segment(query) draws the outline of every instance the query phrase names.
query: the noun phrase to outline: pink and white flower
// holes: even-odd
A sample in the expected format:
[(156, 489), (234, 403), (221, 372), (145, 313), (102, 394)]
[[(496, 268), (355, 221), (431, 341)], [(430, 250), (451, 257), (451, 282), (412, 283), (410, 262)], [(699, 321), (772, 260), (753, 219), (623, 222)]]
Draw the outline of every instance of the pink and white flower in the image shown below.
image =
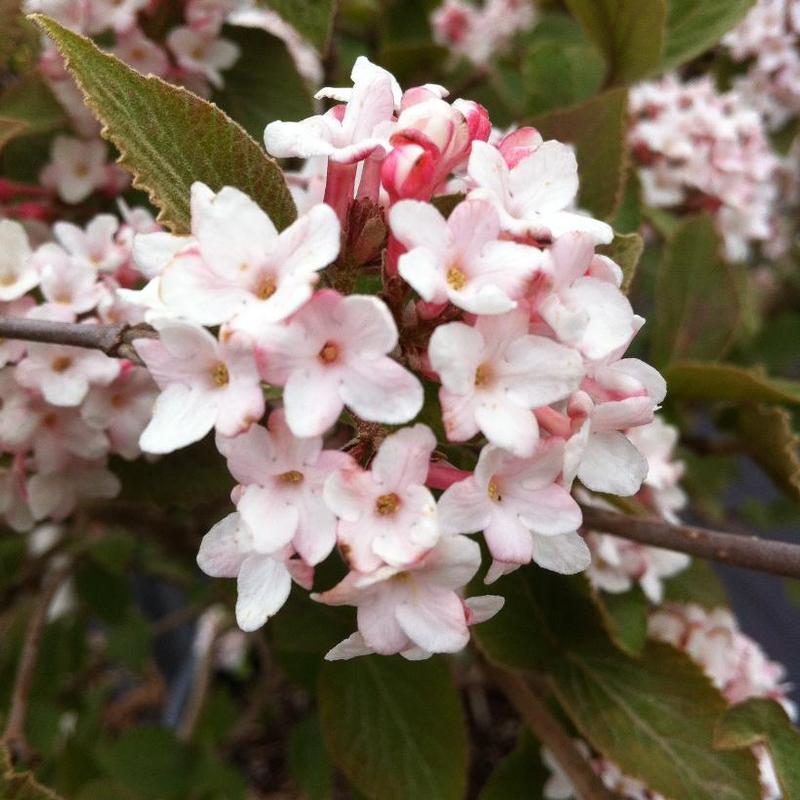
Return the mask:
[(61, 247), (53, 243), (46, 243), (37, 249), (33, 256), (33, 261), (41, 274), (41, 291), (54, 317), (65, 315), (65, 321), (70, 321), (77, 315), (91, 311), (98, 305), (103, 293), (103, 286), (97, 282), (97, 272), (88, 264), (79, 259), (70, 257)]
[(39, 273), (31, 257), (31, 251), (27, 235), (22, 225), (12, 220), (0, 220), (0, 301), (5, 302), (16, 300), (38, 285), (39, 281)]
[(387, 355), (397, 346), (398, 331), (390, 312), (384, 303), (372, 296), (353, 295), (345, 297), (332, 290), (321, 290), (284, 324), (274, 326), (258, 340), (264, 379), (269, 383), (284, 387), (283, 397), (288, 426), (296, 436), (318, 436), (333, 425), (346, 405), (364, 420), (396, 424), (407, 422), (419, 413), (423, 400), (422, 388), (417, 378)]
[(425, 486), (431, 454), (436, 445), (435, 437), (427, 426), (419, 424), (411, 428), (404, 428), (388, 436), (381, 444), (368, 472), (353, 464), (350, 468), (335, 472), (324, 486), (324, 500), (339, 519), (337, 535), (341, 549), (352, 569), (366, 573), (378, 569), (384, 564), (400, 568), (413, 564), (435, 545), (440, 537), (435, 498)]
[(250, 341), (238, 334), (226, 335), (219, 342), (205, 329), (190, 323), (174, 320), (162, 320), (156, 323), (159, 339), (137, 339), (134, 344), (161, 392), (155, 403), (152, 419), (141, 435), (139, 443), (142, 450), (151, 453), (167, 453), (201, 439), (213, 428), (223, 435), (233, 436), (245, 430), (264, 414), (264, 399)]
[(62, 470), (50, 472), (38, 472), (30, 477), (28, 484), (28, 495), (31, 512), (36, 520), (50, 519), (58, 521), (65, 519), (73, 512), (80, 501), (88, 499), (111, 499), (119, 493), (121, 485), (117, 477), (107, 469), (104, 461), (85, 461), (74, 459)]
[(261, 551), (276, 552), (289, 545), (310, 566), (316, 565), (329, 555), (336, 543), (336, 517), (323, 500), (323, 487), (328, 477), (338, 470), (355, 466), (350, 456), (343, 452), (323, 449), (322, 437), (298, 438), (289, 431), (283, 410), (275, 410), (270, 415), (267, 428), (257, 425), (233, 438), (217, 436), (217, 447), (227, 460), (229, 471), (240, 484), (234, 491), (234, 498), (242, 521), (252, 533)]
[(172, 30), (167, 37), (167, 43), (179, 65), (190, 73), (201, 75), (218, 90), (224, 86), (222, 72), (233, 66), (240, 56), (240, 49), (236, 44), (228, 40), (196, 30), (186, 26), (182, 26)]
[(431, 653), (458, 652), (469, 640), (469, 625), (489, 618), (501, 608), (504, 598), (491, 596), (462, 600), (458, 593), (473, 577), (480, 565), (480, 550), (477, 543), (464, 536), (446, 536), (415, 565), (408, 569), (386, 566), (367, 574), (351, 571), (335, 588), (311, 597), (328, 605), (352, 605), (357, 607), (358, 632), (335, 647), (326, 655), (326, 659), (333, 660), (374, 653), (386, 655), (401, 653), (404, 657), (415, 660), (428, 657)]
[(278, 612), (288, 598), (293, 578), (305, 588), (311, 588), (312, 570), (292, 557), (288, 547), (276, 552), (267, 547), (266, 552), (262, 549), (260, 539), (245, 524), (238, 513), (234, 512), (216, 524), (203, 538), (197, 558), (198, 565), (207, 574), (213, 577), (237, 578), (238, 595), (236, 609), (236, 617), (239, 627), (245, 631), (253, 631), (264, 625), (268, 618)]
[(572, 574), (584, 570), (590, 563), (589, 550), (577, 532), (582, 520), (580, 508), (569, 492), (558, 483), (564, 461), (564, 442), (554, 438), (540, 443), (533, 457), (521, 459), (491, 445), (483, 448), (473, 475), (453, 485), (444, 492), (438, 504), (442, 528), (445, 533), (467, 533), (483, 531), (490, 552), (495, 562), (487, 576), (488, 583), (510, 569), (533, 561), (541, 566), (565, 574)]
[(469, 176), (477, 187), (470, 192), (469, 197), (488, 200), (496, 206), (504, 229), (515, 235), (528, 236), (541, 241), (551, 241), (568, 232), (581, 231), (590, 235), (595, 243), (609, 243), (614, 236), (610, 225), (586, 215), (570, 210), (576, 198), (579, 184), (576, 158), (572, 148), (554, 140), (544, 142), (530, 155), (518, 162), (513, 168), (509, 168), (502, 154), (496, 147), (480, 141), (473, 142), (468, 168)]
[(536, 271), (543, 268), (544, 254), (538, 249), (508, 241), (498, 241), (501, 230), (499, 215), (489, 202), (477, 200), (465, 201), (457, 206), (446, 220), (433, 205), (413, 200), (399, 201), (392, 207), (389, 217), (393, 235), (409, 250), (399, 257), (398, 272), (427, 302), (440, 303), (449, 302), (474, 314), (500, 314), (514, 309)]
[[(263, 210), (241, 191), (228, 186), (215, 194), (205, 184), (195, 183), (192, 189), (192, 231), (196, 244), (191, 241), (175, 254), (161, 275), (160, 296), (166, 306), (184, 318), (207, 326), (230, 322), (233, 328), (257, 337), (267, 325), (287, 318), (311, 298), (320, 271), (337, 257), (340, 243), (340, 225), (334, 212), (328, 205), (318, 204), (280, 233)], [(157, 232), (141, 238), (154, 244), (149, 252), (136, 251), (139, 257), (151, 262), (160, 257), (165, 257), (176, 243)]]
[(114, 54), (123, 61), (144, 75), (152, 74), (163, 77), (169, 70), (169, 59), (166, 52), (158, 45), (144, 34), (139, 28), (135, 26), (129, 30), (117, 36), (117, 43), (113, 50)]
[(96, 139), (86, 141), (66, 136), (56, 136), (51, 151), (51, 160), (42, 172), (40, 178), (43, 185), (55, 190), (64, 202), (74, 204), (84, 201), (94, 190), (104, 187), (108, 183), (107, 152), (106, 144), (102, 140)]
[(40, 391), (47, 402), (56, 406), (78, 406), (85, 398), (91, 386), (106, 386), (116, 378), (120, 369), (120, 363), (98, 351), (68, 346), (36, 343), (30, 343), (27, 347), (26, 357), (16, 366), (16, 380), (24, 387)]
[(438, 326), (431, 338), (428, 352), (433, 369), (439, 374), (442, 382), (440, 393), (445, 430), (451, 441), (465, 441), (481, 431), (491, 443), (521, 457), (531, 456), (539, 439), (539, 429), (533, 410), (565, 398), (578, 387), (583, 376), (583, 363), (577, 352), (547, 338), (528, 334), (528, 312), (520, 309), (504, 315), (478, 318), (473, 326), (458, 322)]
[(88, 223), (85, 229), (71, 223), (57, 222), (53, 227), (53, 233), (60, 244), (72, 257), (97, 271), (111, 273), (118, 269), (126, 259), (126, 251), (117, 244), (115, 237), (119, 229), (119, 221), (116, 216), (109, 214), (98, 214)]

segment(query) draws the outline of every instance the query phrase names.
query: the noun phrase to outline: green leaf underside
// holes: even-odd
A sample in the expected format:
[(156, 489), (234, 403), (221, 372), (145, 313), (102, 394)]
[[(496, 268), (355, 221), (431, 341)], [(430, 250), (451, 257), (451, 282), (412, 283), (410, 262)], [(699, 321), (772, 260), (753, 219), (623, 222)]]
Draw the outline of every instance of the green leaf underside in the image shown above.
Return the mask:
[(195, 181), (202, 181), (216, 191), (227, 185), (239, 188), (266, 210), (278, 228), (284, 228), (296, 218), (296, 210), (281, 170), (246, 132), (214, 105), (181, 88), (172, 86), (156, 77), (144, 77), (113, 56), (102, 52), (89, 40), (64, 28), (43, 15), (31, 15), (37, 24), (53, 39), (84, 94), (87, 102), (104, 125), (103, 133), (121, 152), (119, 163), (134, 175), (134, 185), (148, 192), (153, 203), (161, 210), (159, 220), (176, 232), (188, 232), (190, 228), (190, 186)]
[(321, 668), (319, 682), (319, 706), (321, 723), (329, 752), (354, 786), (367, 797), (382, 800), (407, 800), (411, 798), (435, 798), (439, 800), (461, 800), (466, 790), (467, 739), (460, 701), (445, 661), (440, 657), (421, 662), (409, 662), (399, 657), (366, 656), (349, 661), (327, 662)]
[(668, 0), (668, 7), (664, 53), (661, 65), (661, 71), (668, 71), (700, 54), (717, 42), (723, 34), (732, 29), (748, 12), (755, 5), (755, 0)]
[(800, 500), (800, 439), (793, 429), (791, 415), (785, 408), (760, 404), (746, 404), (739, 409), (736, 422), (739, 434), (748, 452), (780, 488), (793, 498)]
[(741, 312), (736, 278), (732, 267), (720, 258), (721, 243), (710, 215), (702, 215), (682, 221), (676, 228), (664, 254), (659, 273), (654, 318), (654, 335), (653, 358), (656, 364), (665, 364), (678, 359), (715, 359), (723, 355), (734, 337)]
[(676, 397), (693, 399), (738, 402), (761, 402), (775, 404), (800, 404), (800, 382), (773, 378), (757, 367), (748, 368), (728, 363), (680, 360), (670, 364), (665, 373), (670, 394)]
[(800, 732), (792, 724), (785, 710), (774, 700), (754, 698), (729, 709), (717, 726), (714, 744), (721, 749), (747, 748), (759, 744), (766, 744), (770, 752), (783, 796), (787, 800), (800, 797)]
[(285, 44), (278, 38), (260, 29), (226, 26), (223, 31), (224, 37), (240, 46), (241, 55), (234, 65), (224, 73), (225, 86), (214, 95), (214, 101), (246, 130), (257, 142), (261, 142), (266, 125), (275, 120), (296, 120), (311, 116), (314, 112), (311, 96), (307, 87), (298, 72)]
[(607, 84), (630, 82), (658, 70), (664, 45), (666, 10), (665, 0), (565, 0), (569, 9), (583, 25), (588, 36), (602, 52), (608, 65)]
[(476, 642), (492, 661), (515, 669), (532, 669), (549, 674), (560, 703), (579, 731), (595, 749), (619, 765), (623, 772), (644, 781), (648, 786), (674, 800), (748, 800), (759, 795), (754, 759), (742, 751), (737, 759), (721, 759), (712, 744), (714, 724), (726, 707), (724, 699), (686, 655), (660, 643), (648, 642), (637, 659), (627, 656), (609, 641), (581, 583), (528, 567), (508, 576), (498, 586), (507, 599), (502, 614), (475, 628)]
[(614, 89), (571, 108), (553, 112), (533, 118), (529, 123), (539, 130), (545, 139), (554, 139), (573, 144), (576, 148), (581, 187), (578, 200), (579, 206), (588, 210), (601, 220), (611, 217), (621, 200), (628, 164), (624, 140), (627, 116), (627, 91), (623, 89)]

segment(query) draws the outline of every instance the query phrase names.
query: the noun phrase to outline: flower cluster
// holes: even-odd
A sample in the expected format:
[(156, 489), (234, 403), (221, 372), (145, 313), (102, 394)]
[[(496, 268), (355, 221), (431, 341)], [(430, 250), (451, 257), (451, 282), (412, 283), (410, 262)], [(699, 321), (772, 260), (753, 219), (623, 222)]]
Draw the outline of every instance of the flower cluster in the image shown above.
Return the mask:
[[(785, 671), (781, 665), (768, 659), (758, 644), (740, 631), (733, 615), (726, 607), (708, 610), (696, 605), (668, 604), (654, 610), (650, 615), (648, 634), (652, 639), (667, 643), (685, 653), (699, 665), (731, 706), (752, 698), (769, 698), (780, 702), (792, 718), (796, 718), (796, 708), (787, 698), (788, 686), (784, 683)], [(654, 792), (639, 780), (624, 775), (616, 765), (601, 757), (593, 757), (585, 743), (578, 739), (577, 744), (605, 785), (621, 797), (631, 800), (663, 800), (663, 796)], [(545, 785), (544, 795), (547, 800), (568, 800), (576, 796), (570, 781), (547, 751), (542, 751), (542, 757), (552, 774)], [(781, 793), (770, 755), (764, 746), (758, 745), (752, 749), (759, 763), (763, 800), (779, 800)]]
[[(72, 513), (82, 499), (114, 497), (120, 488), (117, 478), (106, 468), (109, 454), (132, 460), (139, 455), (138, 437), (149, 419), (157, 390), (146, 370), (95, 351), (76, 347), (5, 340), (0, 343), (0, 451), (5, 465), (0, 470), (0, 514), (10, 527), (22, 531), (30, 529), (35, 520), (62, 520)], [(139, 309), (120, 300), (116, 289), (141, 279), (130, 258), (134, 233), (157, 229), (150, 215), (141, 209), (126, 210), (124, 223), (109, 213), (97, 216), (83, 229), (65, 221), (54, 225), (55, 240), (32, 250), (23, 226), (11, 220), (0, 221), (0, 316), (67, 322), (137, 323), (141, 316)]]
[[(26, 10), (45, 13), (79, 34), (113, 39), (111, 52), (141, 73), (157, 75), (173, 83), (181, 84), (202, 95), (209, 95), (211, 87), (220, 88), (224, 85), (223, 72), (231, 67), (239, 57), (239, 46), (220, 35), (223, 22), (239, 3), (235, 0), (189, 0), (184, 9), (184, 24), (172, 28), (158, 42), (144, 31), (167, 2), (146, 0), (26, 0)], [(97, 190), (114, 197), (127, 186), (128, 176), (108, 160), (108, 147), (99, 137), (99, 124), (84, 103), (81, 93), (66, 69), (63, 60), (52, 42), (45, 37), (39, 63), (41, 71), (52, 91), (70, 116), (76, 136), (59, 136), (54, 139), (50, 162), (42, 172), (41, 183), (55, 192), (64, 203), (80, 203)]]
[(734, 86), (750, 105), (761, 113), (770, 129), (778, 129), (800, 113), (800, 2), (796, 0), (759, 0), (739, 25), (723, 37), (722, 41), (734, 61), (747, 63), (747, 71), (734, 79)]
[[(612, 240), (611, 227), (576, 210), (577, 165), (571, 148), (521, 128), (491, 146), (489, 114), (473, 101), (446, 101), (446, 89), (431, 84), (402, 91), (391, 74), (360, 57), (353, 68), (353, 88), (326, 88), (318, 95), (339, 101), (329, 112), (301, 122), (272, 122), (265, 131), (266, 148), (275, 156), (306, 158), (307, 189), (295, 186), (301, 214), (283, 231), (241, 190), (192, 186), (190, 236), (155, 232), (136, 236), (133, 255), (140, 271), (152, 279), (141, 291), (121, 291), (123, 301), (136, 303), (160, 335), (134, 344), (161, 391), (139, 444), (146, 453), (168, 453), (212, 432), (238, 484), (231, 497), (237, 509), (206, 534), (197, 561), (211, 575), (238, 579), (237, 620), (246, 631), (259, 627), (284, 604), (293, 582), (310, 589), (315, 567), (337, 547), (350, 570), (338, 586), (311, 595), (322, 603), (356, 605), (359, 630), (327, 655), (335, 659), (371, 652), (416, 658), (463, 648), (470, 626), (496, 613), (503, 601), (491, 596), (463, 599), (463, 589), (480, 568), (480, 547), (464, 534), (483, 531), (493, 560), (486, 582), (530, 562), (564, 573), (579, 572), (589, 565), (590, 553), (578, 531), (582, 513), (570, 490), (576, 478), (589, 490), (627, 495), (639, 492), (648, 464), (626, 433), (651, 422), (666, 388), (655, 369), (623, 354), (642, 324), (622, 292), (620, 267), (594, 247)], [(436, 205), (456, 175), (465, 193), (447, 216)], [(364, 278), (380, 282), (378, 295), (351, 292)], [(281, 403), (266, 407), (264, 383)]]
[(676, 76), (668, 76), (657, 82), (642, 84), (632, 89), (630, 103), (633, 122), (629, 134), (630, 148), (638, 165), (644, 200), (648, 205), (692, 211), (704, 210), (713, 213), (729, 259), (740, 260), (746, 258), (753, 242), (769, 240), (774, 231), (780, 162), (770, 148), (760, 116), (738, 92), (718, 93), (711, 79), (706, 77), (683, 83)]
[(536, 21), (536, 11), (532, 0), (486, 0), (481, 8), (463, 0), (445, 0), (442, 4), (432, 12), (430, 21), (435, 41), (446, 47), (453, 53), (478, 65), (484, 65), (505, 49), (516, 34), (531, 29)]
[[(606, 592), (615, 593), (627, 592), (637, 582), (649, 600), (656, 605), (663, 600), (663, 579), (673, 576), (688, 566), (690, 559), (684, 554), (653, 547), (607, 534), (591, 531), (586, 534), (586, 540), (592, 553), (592, 562), (586, 574), (594, 586)], [(649, 424), (631, 429), (628, 433), (629, 438), (648, 461), (648, 472), (637, 499), (654, 513), (672, 522), (678, 522), (676, 513), (686, 505), (686, 496), (679, 484), (684, 471), (684, 463), (673, 459), (673, 453), (678, 437), (678, 430), (657, 417)], [(583, 502), (601, 507), (607, 507), (606, 503), (596, 498), (582, 497)]]

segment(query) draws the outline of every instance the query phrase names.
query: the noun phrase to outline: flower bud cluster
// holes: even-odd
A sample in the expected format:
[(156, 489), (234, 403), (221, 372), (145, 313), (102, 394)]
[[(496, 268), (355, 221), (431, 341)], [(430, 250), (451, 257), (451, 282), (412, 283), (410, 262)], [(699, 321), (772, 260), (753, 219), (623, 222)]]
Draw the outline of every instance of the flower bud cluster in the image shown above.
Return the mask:
[[(0, 513), (11, 528), (26, 532), (39, 520), (64, 520), (84, 500), (114, 497), (119, 490), (119, 480), (106, 468), (109, 455), (117, 455), (129, 460), (140, 456), (138, 439), (151, 414), (156, 388), (146, 370), (129, 362), (112, 359), (98, 351), (69, 346), (6, 340), (0, 342)], [(148, 212), (141, 209), (126, 210), (123, 224), (111, 214), (97, 215), (84, 229), (62, 221), (53, 228), (55, 240), (32, 249), (22, 224), (8, 220), (0, 221), (0, 316), (63, 322), (102, 323), (139, 322), (141, 311), (118, 298), (116, 289), (142, 280), (130, 259), (134, 233), (159, 229)]]
[(435, 41), (446, 47), (454, 54), (467, 59), (477, 65), (487, 64), (492, 58), (503, 51), (516, 34), (531, 29), (536, 21), (536, 10), (532, 0), (485, 0), (481, 8), (463, 0), (445, 0), (442, 4), (431, 13), (430, 21)]
[(655, 207), (667, 207), (689, 212), (707, 211), (713, 214), (728, 257), (734, 260), (745, 260), (753, 243), (768, 241), (774, 233), (780, 161), (770, 148), (761, 117), (736, 90), (720, 94), (708, 76), (685, 83), (673, 75), (656, 82), (642, 84), (631, 90), (630, 107), (633, 122), (629, 134), (629, 146), (637, 164), (645, 203)]
[[(491, 145), (487, 110), (470, 101), (448, 102), (446, 89), (431, 84), (403, 91), (391, 74), (360, 57), (353, 68), (353, 87), (323, 89), (319, 96), (337, 101), (329, 112), (298, 122), (273, 122), (265, 130), (266, 149), (278, 157), (306, 158), (307, 190), (294, 186), (301, 214), (280, 232), (264, 211), (238, 189), (192, 186), (190, 235), (138, 234), (133, 254), (140, 271), (152, 278), (141, 291), (120, 293), (139, 306), (160, 337), (134, 343), (161, 391), (139, 444), (146, 453), (168, 453), (212, 432), (237, 484), (231, 497), (237, 509), (208, 532), (197, 560), (206, 573), (238, 581), (237, 620), (245, 631), (259, 627), (284, 604), (293, 582), (311, 589), (315, 569), (336, 547), (350, 570), (334, 588), (312, 594), (319, 602), (357, 606), (358, 631), (327, 654), (336, 659), (373, 652), (417, 658), (459, 650), (468, 642), (468, 627), (496, 613), (503, 600), (492, 596), (463, 598), (463, 589), (480, 568), (480, 548), (467, 534), (483, 531), (492, 560), (486, 583), (530, 561), (565, 574), (584, 570), (591, 558), (580, 534), (581, 512), (570, 491), (577, 478), (589, 490), (629, 496), (641, 490), (648, 462), (626, 434), (650, 422), (665, 393), (665, 382), (651, 366), (623, 354), (643, 323), (621, 291), (621, 268), (594, 247), (612, 241), (611, 227), (573, 208), (579, 184), (573, 150), (524, 128)], [(456, 175), (465, 194), (448, 197), (449, 216), (440, 203)], [(352, 291), (364, 284), (378, 294)]]
[(748, 64), (746, 71), (734, 79), (734, 86), (750, 107), (757, 109), (771, 130), (778, 129), (800, 113), (800, 2), (796, 0), (759, 0), (739, 25), (723, 37), (722, 42), (734, 61)]

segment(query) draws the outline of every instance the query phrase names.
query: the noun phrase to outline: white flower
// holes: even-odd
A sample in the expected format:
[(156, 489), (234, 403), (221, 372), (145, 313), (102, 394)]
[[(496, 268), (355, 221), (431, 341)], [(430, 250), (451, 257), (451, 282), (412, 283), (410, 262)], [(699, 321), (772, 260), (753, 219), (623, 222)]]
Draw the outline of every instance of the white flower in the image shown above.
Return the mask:
[(83, 201), (95, 190), (105, 185), (108, 179), (107, 164), (107, 145), (100, 139), (86, 141), (65, 136), (56, 136), (51, 151), (51, 162), (42, 170), (41, 181), (43, 185), (55, 189), (64, 202), (74, 204)]
[(438, 326), (431, 338), (428, 351), (433, 369), (437, 371), (442, 381), (440, 395), (446, 432), (451, 441), (465, 441), (480, 431), (494, 444), (520, 457), (531, 456), (538, 440), (538, 426), (533, 410), (564, 398), (577, 388), (583, 376), (583, 363), (577, 352), (546, 338), (528, 334), (528, 315), (526, 310), (518, 310), (499, 316), (479, 317), (473, 326), (458, 322)]
[(469, 176), (478, 187), (471, 192), (468, 197), (487, 199), (497, 207), (504, 228), (513, 234), (548, 241), (569, 232), (581, 231), (591, 235), (595, 243), (609, 243), (613, 237), (613, 231), (608, 224), (569, 210), (575, 200), (578, 189), (577, 162), (573, 151), (568, 145), (552, 140), (544, 142), (531, 154), (509, 169), (501, 153), (493, 146), (481, 141), (474, 141), (468, 167)]
[(139, 443), (142, 450), (151, 453), (167, 453), (201, 439), (213, 428), (223, 435), (232, 436), (245, 430), (264, 414), (264, 398), (250, 342), (237, 334), (225, 336), (219, 342), (206, 330), (190, 323), (173, 320), (161, 320), (155, 324), (159, 332), (159, 339), (138, 339), (133, 343), (161, 391), (154, 408), (152, 419), (142, 434)]
[(202, 75), (217, 89), (224, 87), (224, 79), (221, 73), (233, 66), (240, 56), (240, 50), (236, 43), (183, 26), (172, 30), (167, 37), (167, 42), (179, 65), (189, 72)]
[(345, 297), (332, 290), (321, 290), (284, 324), (274, 326), (258, 340), (263, 362), (262, 372), (267, 382), (284, 387), (283, 397), (288, 426), (296, 436), (318, 436), (332, 426), (346, 405), (364, 420), (398, 424), (409, 421), (419, 412), (423, 401), (422, 387), (416, 377), (387, 355), (395, 348), (398, 338), (396, 325), (387, 307), (376, 297), (356, 295)]
[(554, 438), (541, 443), (532, 458), (520, 459), (494, 446), (483, 447), (473, 475), (447, 489), (440, 500), (439, 510), (442, 527), (446, 533), (466, 533), (483, 531), (490, 552), (496, 563), (487, 577), (487, 583), (515, 566), (534, 561), (542, 567), (567, 574), (583, 571), (590, 563), (590, 552), (577, 532), (582, 520), (580, 508), (569, 492), (557, 483), (563, 464), (564, 442)]
[(248, 431), (232, 438), (217, 436), (217, 447), (227, 460), (229, 470), (240, 484), (234, 492), (239, 513), (263, 552), (275, 552), (290, 545), (307, 564), (313, 566), (328, 556), (336, 543), (336, 517), (323, 501), (323, 486), (331, 474), (340, 469), (354, 466), (351, 457), (342, 452), (322, 449), (322, 437), (300, 438), (293, 436), (286, 423), (283, 410), (275, 410), (269, 416), (268, 429), (254, 424)]
[(331, 475), (325, 485), (324, 497), (328, 506), (339, 518), (337, 534), (341, 549), (351, 567), (360, 572), (370, 572), (385, 564), (396, 567), (405, 567), (415, 562), (436, 544), (439, 534), (435, 500), (425, 484), (431, 454), (437, 443), (428, 426), (417, 425), (412, 428), (404, 428), (387, 437), (382, 443), (368, 472), (354, 466)]
[(0, 301), (6, 302), (18, 299), (39, 284), (39, 273), (32, 261), (30, 248), (27, 235), (24, 228), (17, 222), (9, 220), (0, 220)]

